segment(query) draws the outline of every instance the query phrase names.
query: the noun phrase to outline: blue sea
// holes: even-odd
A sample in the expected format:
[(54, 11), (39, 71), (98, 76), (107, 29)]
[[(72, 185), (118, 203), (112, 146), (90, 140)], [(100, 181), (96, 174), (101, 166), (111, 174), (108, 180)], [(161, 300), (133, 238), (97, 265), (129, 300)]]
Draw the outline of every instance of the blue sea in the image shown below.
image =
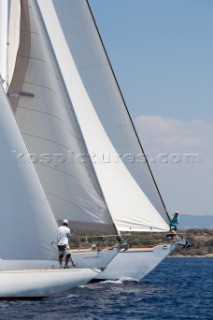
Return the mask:
[(59, 295), (54, 296), (40, 300), (28, 301), (0, 301), (0, 320), (6, 320), (8, 319), (13, 320), (17, 319), (24, 320), (51, 320), (60, 319), (67, 320), (73, 319), (84, 320), (125, 319), (140, 320), (138, 319), (149, 320), (156, 319), (161, 320), (165, 319), (172, 320), (209, 319), (213, 320), (213, 258), (170, 258), (166, 259), (153, 271), (138, 284), (123, 284), (119, 282), (107, 282), (96, 284), (84, 285)]

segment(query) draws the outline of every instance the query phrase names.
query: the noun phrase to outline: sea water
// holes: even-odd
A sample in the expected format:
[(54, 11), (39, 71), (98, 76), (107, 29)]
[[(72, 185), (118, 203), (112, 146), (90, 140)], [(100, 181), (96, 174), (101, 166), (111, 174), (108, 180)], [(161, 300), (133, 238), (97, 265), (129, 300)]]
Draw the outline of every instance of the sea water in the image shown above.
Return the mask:
[(179, 320), (183, 319), (188, 320), (192, 319), (195, 320), (213, 319), (213, 258), (167, 258), (153, 271), (138, 284), (123, 284), (119, 281), (112, 281), (96, 284), (84, 285), (61, 294), (40, 300), (30, 301), (0, 301), (0, 319), (3, 320), (9, 319), (13, 320), (17, 319), (24, 320), (50, 320), (61, 319), (65, 320), (72, 319), (82, 320), (127, 319), (137, 320), (141, 319), (146, 320), (158, 319)]

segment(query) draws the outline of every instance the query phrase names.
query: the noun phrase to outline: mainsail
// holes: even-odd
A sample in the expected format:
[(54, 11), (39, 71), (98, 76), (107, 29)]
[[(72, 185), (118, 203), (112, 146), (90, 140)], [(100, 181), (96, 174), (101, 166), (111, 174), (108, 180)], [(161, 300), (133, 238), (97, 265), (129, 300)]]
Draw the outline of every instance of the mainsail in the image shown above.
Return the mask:
[[(91, 227), (106, 231), (114, 231), (113, 221), (119, 231), (167, 231), (169, 219), (165, 208), (148, 165), (144, 160), (144, 154), (139, 142), (98, 33), (88, 5), (87, 0), (32, 0), (22, 2), (22, 21), (20, 45), (13, 78), (9, 91), (18, 123), (29, 150), (34, 153), (37, 157), (42, 155), (41, 161), (34, 159), (37, 172), (42, 182), (50, 202), (52, 210), (57, 218), (68, 217), (78, 229), (87, 230)], [(82, 156), (82, 161), (65, 162), (63, 157), (68, 150)], [(52, 163), (50, 156), (56, 153), (62, 154), (57, 163)], [(19, 91), (18, 97), (11, 97)]]
[(49, 204), (36, 173), (35, 169), (32, 163), (23, 163), (21, 156), (17, 159), (14, 155), (16, 149), (21, 154), (26, 154), (27, 150), (11, 109), (1, 85), (0, 86), (0, 106), (1, 110), (0, 125), (1, 164), (0, 169), (0, 191), (1, 212), (0, 235), (0, 259), (5, 260), (57, 260), (57, 252), (53, 245), (56, 241), (57, 224), (49, 206)]

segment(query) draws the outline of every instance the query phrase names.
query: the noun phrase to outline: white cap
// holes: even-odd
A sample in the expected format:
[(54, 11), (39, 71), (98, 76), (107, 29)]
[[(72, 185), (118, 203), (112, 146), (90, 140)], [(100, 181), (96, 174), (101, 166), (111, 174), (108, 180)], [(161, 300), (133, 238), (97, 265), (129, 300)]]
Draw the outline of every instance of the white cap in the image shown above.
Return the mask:
[(64, 224), (68, 225), (68, 221), (69, 220), (65, 219), (63, 220), (63, 224)]
[(176, 214), (179, 214), (179, 211), (175, 211)]

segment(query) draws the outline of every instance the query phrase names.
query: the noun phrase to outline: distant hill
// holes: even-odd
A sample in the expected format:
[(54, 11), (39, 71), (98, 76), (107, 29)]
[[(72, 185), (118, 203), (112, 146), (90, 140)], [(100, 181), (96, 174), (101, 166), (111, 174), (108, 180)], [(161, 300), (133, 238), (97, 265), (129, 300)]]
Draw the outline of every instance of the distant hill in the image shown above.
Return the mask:
[(213, 215), (201, 215), (199, 216), (195, 215), (191, 215), (184, 214), (180, 215), (180, 224), (178, 229), (180, 230), (180, 229), (184, 230), (197, 228), (195, 229), (213, 229)]

